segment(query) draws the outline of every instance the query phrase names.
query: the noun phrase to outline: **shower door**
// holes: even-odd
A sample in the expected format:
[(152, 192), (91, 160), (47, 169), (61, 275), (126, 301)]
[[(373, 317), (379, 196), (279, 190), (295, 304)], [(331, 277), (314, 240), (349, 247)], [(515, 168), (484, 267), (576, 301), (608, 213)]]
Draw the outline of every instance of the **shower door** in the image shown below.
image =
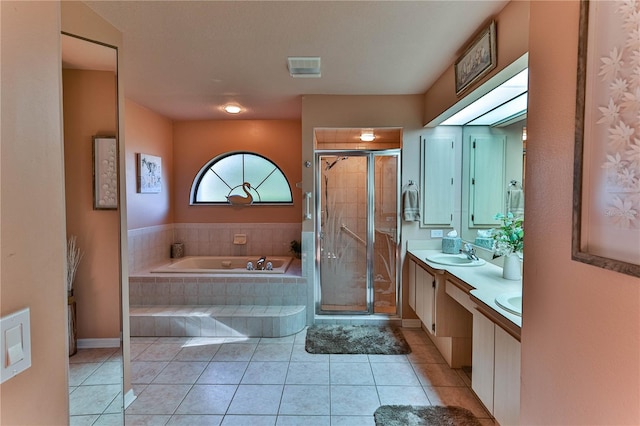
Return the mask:
[(393, 315), (397, 313), (398, 289), (397, 259), (399, 235), (399, 199), (398, 194), (399, 150), (383, 151), (324, 151), (316, 153), (317, 175), (317, 271), (316, 312), (324, 314), (367, 314), (380, 313)]

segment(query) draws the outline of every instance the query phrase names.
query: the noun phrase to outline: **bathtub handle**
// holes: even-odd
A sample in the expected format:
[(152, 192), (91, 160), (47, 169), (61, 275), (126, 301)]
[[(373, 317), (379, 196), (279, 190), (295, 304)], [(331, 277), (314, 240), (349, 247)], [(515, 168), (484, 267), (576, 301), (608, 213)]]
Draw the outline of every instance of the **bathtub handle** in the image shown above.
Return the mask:
[(303, 217), (307, 220), (312, 218), (312, 216), (310, 210), (310, 200), (312, 193), (310, 192), (305, 192), (306, 206), (306, 210), (305, 217)]

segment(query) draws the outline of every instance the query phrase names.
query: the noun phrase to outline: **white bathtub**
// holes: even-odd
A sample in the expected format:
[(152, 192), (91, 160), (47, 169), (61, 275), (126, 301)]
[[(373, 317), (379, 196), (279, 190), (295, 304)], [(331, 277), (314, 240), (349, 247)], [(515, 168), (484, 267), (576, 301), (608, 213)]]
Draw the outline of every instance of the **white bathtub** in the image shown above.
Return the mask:
[(251, 261), (255, 269), (259, 256), (250, 256), (246, 257), (236, 256), (188, 256), (183, 258), (173, 260), (169, 263), (150, 271), (156, 273), (203, 273), (214, 274), (218, 273), (225, 274), (284, 274), (292, 261), (291, 257), (280, 256), (266, 257), (265, 267), (268, 261), (272, 263), (273, 270), (247, 270), (247, 263)]

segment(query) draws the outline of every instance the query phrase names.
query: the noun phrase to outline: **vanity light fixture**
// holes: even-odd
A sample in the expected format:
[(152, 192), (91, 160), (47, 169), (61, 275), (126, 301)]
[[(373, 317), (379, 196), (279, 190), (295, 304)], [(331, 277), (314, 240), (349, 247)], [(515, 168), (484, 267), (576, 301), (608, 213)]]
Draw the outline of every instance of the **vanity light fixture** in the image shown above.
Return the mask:
[(522, 140), (525, 141), (527, 140), (527, 128), (526, 126), (522, 128)]
[(227, 105), (222, 108), (228, 113), (231, 114), (237, 114), (241, 112), (241, 108), (239, 106), (235, 105)]
[[(496, 88), (486, 94), (460, 111), (441, 123), (441, 125), (494, 125), (503, 121), (526, 113), (527, 103), (528, 79), (528, 69), (525, 69)], [(493, 112), (493, 118), (488, 114)]]
[(364, 142), (372, 142), (374, 139), (375, 141), (375, 135), (373, 131), (374, 130), (366, 130), (362, 132), (360, 136), (360, 140)]

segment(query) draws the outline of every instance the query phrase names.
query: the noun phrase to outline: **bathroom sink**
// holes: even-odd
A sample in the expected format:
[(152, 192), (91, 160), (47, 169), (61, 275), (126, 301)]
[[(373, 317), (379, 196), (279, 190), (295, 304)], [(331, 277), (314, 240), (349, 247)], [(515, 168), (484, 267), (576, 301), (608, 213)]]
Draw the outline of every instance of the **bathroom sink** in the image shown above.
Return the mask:
[(468, 259), (465, 254), (452, 254), (438, 253), (426, 257), (426, 260), (435, 263), (452, 266), (480, 266), (485, 264), (485, 261), (483, 259), (475, 260)]
[(513, 314), (518, 316), (522, 316), (522, 297), (521, 293), (503, 293), (505, 294), (498, 295), (495, 299), (497, 305), (509, 312)]

